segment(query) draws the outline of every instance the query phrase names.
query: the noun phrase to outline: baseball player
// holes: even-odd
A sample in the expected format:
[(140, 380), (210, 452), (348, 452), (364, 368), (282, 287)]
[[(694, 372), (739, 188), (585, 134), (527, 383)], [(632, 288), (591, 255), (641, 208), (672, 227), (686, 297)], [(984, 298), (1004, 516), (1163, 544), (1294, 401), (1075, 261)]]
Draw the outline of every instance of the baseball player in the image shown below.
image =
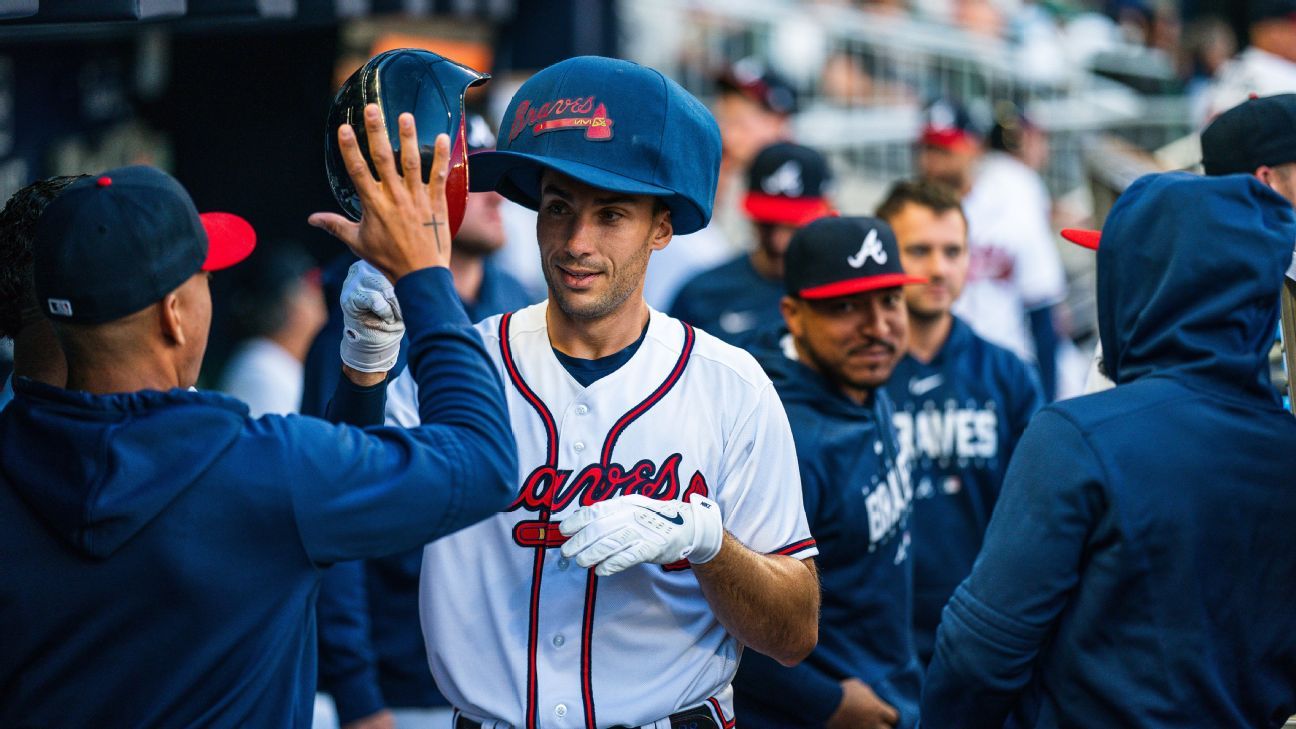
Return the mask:
[(799, 226), (833, 212), (826, 196), (832, 178), (827, 160), (814, 149), (782, 141), (760, 150), (751, 166), (743, 207), (751, 223), (756, 242), (752, 251), (696, 275), (683, 286), (671, 306), (671, 315), (734, 344), (749, 332), (772, 325), (781, 319), (779, 306), (783, 293), (784, 256), (791, 236)]
[[(1050, 197), (1039, 174), (1007, 151), (986, 150), (982, 132), (965, 108), (950, 100), (938, 100), (927, 107), (918, 156), (919, 177), (951, 186), (959, 194), (969, 227), (969, 279), (954, 310), (982, 337), (1037, 365), (1046, 397), (1051, 399), (1057, 390), (1057, 340), (1053, 310), (1066, 296), (1065, 275), (1049, 223)], [(1063, 391), (1073, 388), (1065, 381)]]
[[(499, 131), (497, 150), (471, 157), (472, 189), (494, 191), (538, 211), (537, 233), (549, 300), (478, 324), (504, 381), (520, 456), (516, 497), (508, 513), (425, 548), (420, 608), (431, 669), (439, 688), (459, 711), (457, 727), (733, 727), (731, 682), (744, 646), (790, 665), (804, 658), (816, 641), (818, 589), (811, 557), (817, 552), (805, 521), (792, 436), (774, 388), (750, 355), (648, 307), (641, 294), (648, 257), (680, 235), (701, 229), (710, 217), (720, 153), (718, 132), (710, 113), (682, 88), (652, 69), (613, 59), (580, 56), (533, 75), (514, 95)], [(404, 374), (390, 386), (389, 420), (408, 425), (418, 388)]]
[(745, 656), (736, 681), (738, 714), (744, 727), (865, 727), (869, 729), (915, 726), (922, 677), (911, 635), (912, 565), (908, 524), (913, 494), (908, 470), (892, 424), (893, 407), (883, 387), (906, 348), (907, 317), (901, 286), (923, 281), (903, 272), (892, 231), (883, 221), (870, 218), (825, 218), (810, 223), (794, 235), (787, 252), (783, 325), (762, 332), (751, 344), (786, 405), (798, 452), (807, 516), (819, 543), (823, 601), (819, 647), (800, 665), (787, 669), (760, 655)]
[(1120, 196), (1107, 218), (1098, 249), (1097, 306), (1106, 365), (1119, 387), (1053, 404), (1035, 415), (1017, 447), (976, 564), (945, 609), (923, 695), (923, 722), (938, 727), (1280, 727), (1296, 709), (1296, 615), (1282, 586), (1296, 583), (1296, 495), (1290, 486), (1296, 469), (1296, 421), (1282, 409), (1269, 377), (1267, 356), (1278, 320), (1278, 297), (1296, 234), (1292, 205), (1253, 177), (1169, 173), (1142, 177)]
[[(515, 456), (502, 389), (480, 340), (464, 316), (448, 273), (447, 138), (437, 139), (431, 184), (398, 176), (386, 136), (368, 136), (381, 182), (371, 177), (349, 126), (339, 140), (368, 212), (359, 225), (329, 215), (314, 216), (386, 272), (411, 320), (411, 368), (421, 383), (420, 428), (359, 430), (295, 416), (250, 418), (245, 405), (223, 395), (193, 391), (210, 325), (209, 273), (245, 258), (255, 239), (250, 225), (231, 214), (200, 215), (179, 182), (153, 167), (126, 167), (71, 184), (42, 214), (36, 226), (34, 279), (39, 300), (54, 324), (69, 365), (66, 389), (19, 378), (14, 401), (0, 414), (0, 623), (6, 627), (0, 659), (0, 726), (188, 727), (309, 726), (315, 679), (314, 599), (324, 565), (407, 549), (481, 519), (506, 505)], [(349, 383), (383, 380), (396, 342), (358, 333), (342, 352)], [(401, 122), (405, 169), (419, 165), (412, 117)], [(363, 331), (371, 321), (361, 312), (350, 326)], [(368, 124), (381, 126), (375, 107)]]
[(927, 283), (904, 289), (910, 324), (908, 349), (885, 386), (895, 406), (894, 422), (906, 463), (910, 463), (915, 495), (911, 526), (914, 579), (914, 631), (916, 648), (924, 666), (930, 659), (941, 610), (959, 583), (970, 573), (1014, 448), (1031, 415), (1043, 404), (1043, 396), (1033, 370), (1010, 352), (986, 341), (950, 311), (962, 290), (968, 271), (966, 223), (957, 197), (945, 187), (931, 183), (902, 181), (894, 185), (877, 212), (894, 230), (904, 271), (927, 279)]

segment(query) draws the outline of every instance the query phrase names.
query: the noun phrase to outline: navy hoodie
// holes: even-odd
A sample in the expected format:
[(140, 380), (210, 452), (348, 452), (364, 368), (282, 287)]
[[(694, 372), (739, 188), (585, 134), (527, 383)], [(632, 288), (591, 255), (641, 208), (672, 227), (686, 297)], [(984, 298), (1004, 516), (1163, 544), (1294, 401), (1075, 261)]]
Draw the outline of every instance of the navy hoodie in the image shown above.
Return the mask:
[(301, 416), (250, 418), (245, 405), (220, 394), (172, 390), (98, 396), (20, 381), (16, 400), (0, 414), (0, 566), (0, 727), (83, 727), (307, 727), (311, 725), (316, 655), (314, 606), (322, 565), (405, 550), (480, 520), (507, 506), (517, 461), (501, 385), (479, 338), (464, 316), (446, 269), (429, 269), (404, 276), (395, 288), (409, 321), (412, 368), (420, 384), (421, 428), (349, 428)]
[(942, 609), (969, 571), (980, 548), (1010, 457), (1031, 416), (1043, 405), (1043, 394), (1034, 370), (1012, 353), (981, 338), (963, 321), (954, 316), (947, 338), (929, 363), (906, 354), (885, 385), (896, 409), (894, 421), (905, 459), (911, 466), (915, 497), (911, 526), (914, 573), (914, 636), (920, 662), (929, 663)]
[(923, 724), (938, 729), (965, 727), (1280, 727), (1296, 710), (1296, 611), (1291, 598), (1296, 569), (1296, 421), (1282, 409), (1269, 381), (1267, 357), (1276, 320), (1280, 287), (1296, 235), (1296, 218), (1289, 203), (1248, 175), (1209, 178), (1173, 173), (1141, 177), (1123, 194), (1109, 214), (1098, 253), (1097, 302), (1105, 365), (1117, 388), (1052, 405), (1034, 416), (1013, 458), (978, 561), (944, 612), (923, 699)]
[(809, 527), (820, 549), (816, 562), (822, 587), (819, 639), (815, 650), (800, 664), (789, 669), (754, 651), (745, 651), (735, 681), (735, 710), (740, 727), (821, 727), (841, 703), (841, 680), (857, 677), (900, 713), (900, 729), (915, 726), (922, 679), (911, 635), (912, 565), (908, 524), (913, 494), (891, 422), (892, 404), (881, 388), (867, 405), (858, 405), (812, 369), (788, 356), (795, 353), (782, 327), (753, 337), (751, 350), (773, 381), (786, 410), (795, 440)]

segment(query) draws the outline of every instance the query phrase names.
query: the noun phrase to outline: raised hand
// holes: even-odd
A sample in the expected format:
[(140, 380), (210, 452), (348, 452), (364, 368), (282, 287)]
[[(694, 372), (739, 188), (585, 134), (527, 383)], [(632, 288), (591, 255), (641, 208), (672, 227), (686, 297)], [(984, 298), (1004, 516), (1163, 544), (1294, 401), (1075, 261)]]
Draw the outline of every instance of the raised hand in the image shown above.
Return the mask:
[(365, 107), (364, 118), (370, 155), (377, 174), (375, 178), (361, 153), (354, 130), (348, 125), (340, 126), (337, 133), (341, 155), (361, 200), (363, 212), (358, 224), (334, 213), (317, 213), (310, 216), (309, 224), (326, 230), (349, 246), (354, 253), (371, 264), (393, 282), (411, 271), (434, 266), (448, 266), (451, 252), (451, 237), (445, 189), (449, 170), (450, 140), (446, 134), (438, 135), (435, 141), (433, 161), (428, 183), (422, 183), (420, 154), (413, 114), (403, 113), (398, 118), (402, 168), (412, 172), (402, 177), (397, 169), (395, 156), (378, 105), (372, 104)]

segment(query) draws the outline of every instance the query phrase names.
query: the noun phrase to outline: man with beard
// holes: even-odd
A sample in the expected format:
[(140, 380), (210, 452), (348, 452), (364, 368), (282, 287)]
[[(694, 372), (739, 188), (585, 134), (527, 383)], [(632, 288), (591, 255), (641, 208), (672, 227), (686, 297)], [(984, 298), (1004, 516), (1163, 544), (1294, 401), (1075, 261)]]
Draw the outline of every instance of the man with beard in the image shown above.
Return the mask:
[[(513, 427), (522, 449), (516, 498), (510, 510), (478, 528), (425, 547), (419, 602), (430, 667), (439, 688), (456, 708), (459, 729), (487, 726), (733, 726), (731, 680), (744, 646), (792, 666), (811, 651), (817, 636), (818, 592), (812, 556), (817, 552), (805, 522), (791, 432), (773, 386), (750, 355), (648, 307), (642, 294), (648, 259), (674, 238), (704, 228), (710, 216), (720, 158), (720, 136), (710, 113), (682, 88), (652, 69), (613, 59), (581, 56), (544, 69), (522, 85), (509, 104), (495, 150), (470, 157), (471, 183), (538, 211), (537, 234), (549, 300), (478, 324), (506, 386)], [(404, 375), (391, 385), (388, 420), (408, 424), (417, 389)]]
[(883, 387), (906, 349), (908, 324), (902, 285), (924, 281), (903, 272), (893, 233), (884, 221), (872, 218), (822, 218), (795, 233), (787, 253), (783, 316), (787, 326), (765, 331), (753, 348), (786, 406), (797, 447), (807, 517), (819, 545), (819, 566), (823, 592), (819, 645), (801, 665), (785, 669), (761, 655), (745, 656), (736, 681), (739, 714), (743, 727), (853, 727), (882, 728), (915, 726), (922, 677), (910, 630), (913, 576), (908, 523), (913, 493), (907, 464), (892, 424), (893, 406)]
[(894, 229), (905, 272), (926, 278), (928, 283), (909, 286), (904, 290), (910, 325), (908, 350), (888, 381), (887, 391), (896, 405), (894, 420), (903, 453), (911, 465), (915, 499), (912, 522), (914, 577), (914, 633), (917, 652), (924, 664), (930, 660), (941, 611), (958, 584), (970, 573), (1015, 445), (1032, 414), (1043, 404), (1039, 384), (1030, 368), (1015, 355), (984, 340), (951, 311), (962, 290), (968, 271), (967, 226), (957, 198), (947, 188), (929, 182), (897, 182), (877, 212)]

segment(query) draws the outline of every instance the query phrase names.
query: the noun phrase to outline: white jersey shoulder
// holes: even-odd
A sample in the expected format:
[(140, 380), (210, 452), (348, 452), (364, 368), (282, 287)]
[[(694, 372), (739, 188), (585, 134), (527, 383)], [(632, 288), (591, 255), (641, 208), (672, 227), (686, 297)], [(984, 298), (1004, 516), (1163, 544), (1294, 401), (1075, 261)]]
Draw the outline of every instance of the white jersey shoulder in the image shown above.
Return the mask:
[[(794, 445), (786, 415), (770, 381), (750, 355), (654, 310), (643, 341), (632, 357), (617, 370), (583, 388), (552, 352), (543, 303), (477, 324), (502, 378), (519, 453), (518, 494), (509, 511), (425, 547), (420, 610), (432, 672), (445, 696), (469, 717), (523, 727), (641, 726), (696, 705), (732, 720), (731, 681), (742, 649), (717, 621), (688, 565), (642, 565), (603, 579), (561, 557), (557, 523), (575, 508), (630, 493), (671, 501), (702, 493), (720, 505), (726, 530), (754, 551), (804, 558), (818, 553), (806, 524)], [(416, 390), (407, 373), (389, 387), (389, 420), (407, 425), (417, 421)]]

